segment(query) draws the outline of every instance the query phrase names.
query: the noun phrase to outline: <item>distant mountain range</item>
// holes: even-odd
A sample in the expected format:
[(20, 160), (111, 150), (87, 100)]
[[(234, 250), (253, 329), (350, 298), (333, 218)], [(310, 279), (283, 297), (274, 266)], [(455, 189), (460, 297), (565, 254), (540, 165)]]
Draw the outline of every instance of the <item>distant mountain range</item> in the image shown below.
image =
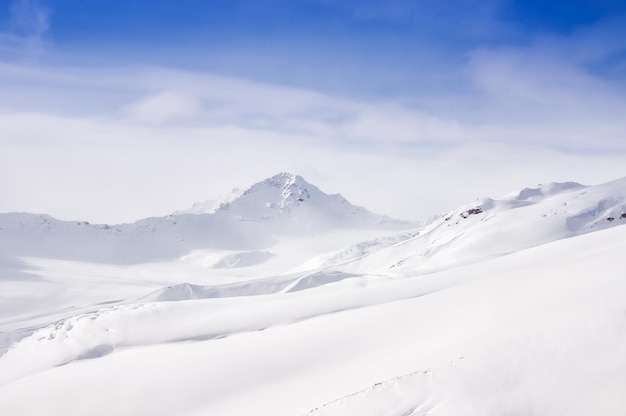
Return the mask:
[(2, 257), (28, 256), (119, 264), (128, 264), (179, 258), (199, 249), (226, 250), (231, 253), (215, 260), (215, 268), (245, 267), (263, 263), (275, 255), (266, 250), (278, 242), (293, 237), (305, 237), (335, 230), (379, 230), (380, 237), (312, 258), (296, 269), (302, 272), (315, 269), (334, 270), (346, 274), (420, 272), (473, 262), (510, 253), (560, 239), (612, 227), (626, 223), (626, 177), (593, 187), (571, 182), (546, 184), (512, 193), (499, 199), (482, 198), (451, 211), (433, 220), (425, 226), (372, 213), (364, 208), (353, 205), (339, 194), (328, 195), (296, 174), (281, 173), (253, 185), (245, 191), (236, 190), (214, 203), (199, 203), (192, 208), (168, 216), (143, 219), (132, 224), (96, 225), (81, 221), (61, 221), (44, 214), (12, 213), (0, 214), (0, 251)]
[(89, 261), (119, 263), (134, 263), (175, 258), (196, 249), (206, 248), (236, 250), (258, 250), (266, 248), (282, 236), (315, 234), (335, 229), (367, 229), (394, 230), (415, 227), (414, 223), (372, 213), (364, 208), (353, 205), (339, 194), (331, 195), (326, 194), (300, 176), (287, 173), (281, 173), (253, 185), (245, 191), (236, 192), (209, 207), (205, 204), (197, 204), (191, 210), (180, 211), (168, 216), (143, 219), (132, 224), (96, 225), (83, 221), (62, 221), (44, 214), (14, 213), (0, 214), (0, 248), (4, 255), (34, 256)]

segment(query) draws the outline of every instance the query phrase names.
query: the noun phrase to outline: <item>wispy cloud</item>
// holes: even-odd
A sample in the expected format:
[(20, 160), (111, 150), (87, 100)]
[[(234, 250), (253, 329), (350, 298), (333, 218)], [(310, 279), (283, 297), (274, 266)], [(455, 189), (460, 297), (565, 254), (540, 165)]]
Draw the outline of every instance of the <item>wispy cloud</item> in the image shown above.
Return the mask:
[(175, 92), (169, 92), (165, 91), (155, 94), (149, 95), (129, 104), (122, 109), (122, 113), (127, 116), (129, 120), (141, 123), (149, 123), (160, 124), (177, 121), (187, 121), (194, 118), (200, 114), (200, 110), (199, 104), (193, 97)]
[[(131, 220), (148, 215), (163, 214), (222, 193), (235, 186), (243, 186), (282, 170), (298, 172), (328, 191), (343, 193), (355, 202), (392, 215), (418, 219), (486, 194), (493, 196), (521, 187), (552, 180), (604, 181), (621, 175), (626, 157), (625, 126), (616, 112), (606, 115), (595, 112), (584, 118), (572, 118), (568, 100), (581, 102), (596, 85), (591, 79), (588, 87), (566, 82), (558, 86), (563, 97), (555, 102), (555, 92), (542, 100), (542, 75), (519, 67), (516, 54), (493, 51), (477, 54), (472, 64), (472, 78), (482, 93), (473, 95), (473, 112), (489, 112), (484, 118), (449, 112), (447, 117), (427, 108), (416, 108), (394, 100), (356, 100), (305, 90), (195, 72), (143, 67), (95, 68), (0, 66), (0, 78), (15, 96), (29, 96), (22, 104), (0, 96), (0, 140), (4, 144), (0, 162), (0, 186), (4, 195), (0, 210), (44, 210), (63, 217), (105, 221)], [(514, 117), (514, 110), (529, 111), (538, 106), (542, 111), (552, 107), (551, 120), (525, 115)], [(600, 88), (597, 100), (622, 106), (621, 99)], [(512, 91), (504, 85), (489, 87), (498, 73), (502, 83), (514, 81), (523, 85)], [(515, 65), (497, 65), (497, 61), (514, 59)], [(508, 100), (515, 105), (498, 109)]]
[(18, 36), (29, 37), (42, 37), (49, 28), (49, 10), (41, 5), (37, 0), (14, 0), (10, 9), (10, 19), (7, 25), (9, 29)]
[(543, 145), (573, 151), (591, 151), (600, 149), (622, 151), (626, 148), (626, 126), (622, 115), (626, 113), (626, 73), (619, 69), (623, 65), (626, 43), (622, 37), (616, 36), (615, 20), (611, 19), (575, 32), (568, 37), (551, 35), (538, 38), (528, 45), (485, 48), (478, 49), (472, 52), (466, 68), (468, 79), (475, 87), (476, 99), (480, 101), (483, 123), (488, 124), (490, 129), (508, 126), (516, 132), (511, 137), (519, 136), (521, 132), (526, 137), (517, 139), (522, 143), (539, 143)]
[(50, 11), (36, 0), (15, 0), (11, 3), (8, 20), (4, 22), (0, 22), (0, 58), (30, 58), (41, 50), (42, 43), (44, 36), (49, 29), (50, 25)]

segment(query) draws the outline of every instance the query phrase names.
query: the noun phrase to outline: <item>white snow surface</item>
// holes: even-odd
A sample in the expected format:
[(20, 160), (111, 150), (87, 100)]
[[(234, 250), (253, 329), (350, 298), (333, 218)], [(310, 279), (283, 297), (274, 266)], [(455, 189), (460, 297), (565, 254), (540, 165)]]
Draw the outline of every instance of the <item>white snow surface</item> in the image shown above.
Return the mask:
[(512, 253), (548, 242), (609, 228), (626, 223), (626, 178), (595, 186), (585, 186), (575, 183), (549, 184), (534, 188), (528, 188), (500, 199), (482, 198), (447, 213), (416, 232), (414, 236), (407, 234), (396, 237), (397, 244), (382, 244), (380, 239), (358, 245), (363, 247), (376, 246), (382, 248), (372, 251), (356, 246), (325, 259), (319, 263), (325, 267), (333, 266), (347, 272), (386, 273), (419, 269), (422, 273), (465, 264)]
[(338, 196), (326, 195), (297, 175), (279, 174), (224, 202), (214, 212), (186, 213), (114, 226), (59, 221), (44, 215), (0, 213), (0, 414), (39, 415), (353, 415), (366, 416), (459, 415), (624, 415), (626, 410), (626, 288), (622, 255), (626, 231), (626, 178), (595, 186), (566, 183), (527, 188), (498, 199), (483, 198), (450, 212), (422, 227), (370, 213)]

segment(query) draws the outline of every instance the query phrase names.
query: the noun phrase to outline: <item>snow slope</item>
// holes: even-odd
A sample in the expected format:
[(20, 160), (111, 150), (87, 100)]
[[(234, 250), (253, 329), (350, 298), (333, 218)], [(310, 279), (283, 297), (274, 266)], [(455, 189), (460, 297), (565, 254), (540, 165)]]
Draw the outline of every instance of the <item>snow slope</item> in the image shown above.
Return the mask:
[(626, 283), (620, 266), (626, 227), (616, 228), (560, 241), (492, 260), (407, 279), (358, 279), (292, 293), (243, 298), (187, 300), (115, 307), (61, 321), (18, 342), (0, 360), (0, 410), (3, 414), (94, 415), (240, 414), (295, 415), (318, 409), (313, 415), (497, 415), (508, 414), (585, 415), (591, 414), (620, 415), (626, 413), (626, 319)]
[(412, 235), (405, 233), (393, 238), (375, 239), (319, 259), (308, 266), (331, 267), (350, 273), (397, 273), (416, 272), (425, 273), (452, 266), (465, 264), (511, 253), (557, 240), (626, 224), (626, 177), (600, 185), (586, 186), (574, 183), (552, 183), (534, 188), (527, 188), (499, 199), (483, 198), (447, 213)]
[(625, 414), (626, 381), (626, 287), (621, 259), (626, 225), (626, 178), (596, 186), (555, 183), (516, 192), (499, 199), (484, 198), (450, 212), (422, 227), (372, 214), (336, 196), (326, 195), (296, 175), (281, 174), (257, 184), (206, 213), (186, 213), (113, 226), (58, 221), (44, 215), (1, 214), (0, 224), (0, 414), (245, 415), (483, 415), (528, 414), (554, 415)]
[[(83, 221), (60, 221), (46, 215), (12, 213), (0, 215), (0, 351), (4, 350), (10, 343), (55, 320), (98, 309), (101, 304), (123, 304), (142, 298), (166, 299), (170, 296), (208, 297), (254, 295), (283, 290), (308, 272), (291, 273), (292, 269), (314, 256), (395, 230), (414, 227), (412, 223), (374, 214), (349, 203), (339, 195), (327, 195), (299, 176), (282, 173), (254, 185), (245, 191), (236, 191), (222, 199), (216, 210), (197, 214), (185, 213), (141, 220), (133, 224), (93, 225)], [(315, 275), (308, 285), (322, 284), (323, 275)], [(191, 291), (183, 288), (203, 288)]]
[[(485, 266), (506, 264), (508, 269), (495, 274), (487, 273), (481, 281), (450, 290), (466, 298), (448, 298), (434, 313), (448, 306), (459, 312), (458, 321), (444, 326), (463, 347), (456, 357), (451, 354), (449, 363), (428, 367), (383, 381), (318, 407), (306, 415), (325, 416), (358, 414), (362, 416), (451, 415), (499, 415), (508, 414), (587, 415), (593, 414), (620, 415), (626, 411), (626, 320), (624, 316), (626, 286), (619, 254), (626, 237), (626, 227), (619, 228), (556, 242), (495, 260), (457, 269), (467, 273), (483, 270)], [(457, 332), (467, 324), (479, 339), (465, 344)]]

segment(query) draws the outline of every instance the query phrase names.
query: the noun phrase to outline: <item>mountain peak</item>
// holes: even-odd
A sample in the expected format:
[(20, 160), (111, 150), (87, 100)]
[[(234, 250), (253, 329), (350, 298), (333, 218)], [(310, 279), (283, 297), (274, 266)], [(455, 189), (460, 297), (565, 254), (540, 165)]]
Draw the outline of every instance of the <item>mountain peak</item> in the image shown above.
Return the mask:
[(266, 219), (280, 213), (288, 212), (297, 207), (314, 204), (327, 203), (328, 198), (337, 198), (326, 194), (313, 185), (304, 180), (301, 176), (286, 172), (282, 172), (260, 182), (256, 183), (235, 198), (220, 205), (216, 211), (227, 211), (245, 218), (259, 217)]
[(260, 182), (254, 184), (245, 190), (234, 188), (230, 193), (223, 195), (216, 200), (210, 200), (194, 203), (192, 207), (187, 209), (174, 212), (174, 215), (188, 214), (212, 214), (219, 211), (228, 210), (233, 202), (241, 198), (249, 199), (251, 195), (258, 193), (266, 194), (277, 194), (276, 190), (280, 191), (280, 200), (276, 199), (271, 201), (266, 201), (265, 205), (271, 204), (277, 206), (285, 207), (294, 201), (303, 202), (305, 198), (311, 198), (308, 189), (318, 189), (306, 181), (302, 176), (286, 172), (281, 172)]
[(278, 187), (283, 187), (296, 184), (301, 185), (308, 184), (303, 178), (302, 176), (286, 172), (281, 172), (261, 182), (262, 183), (266, 183)]
[(329, 195), (305, 180), (302, 176), (286, 172), (282, 172), (251, 186), (237, 197), (227, 202), (220, 204), (214, 212), (219, 215), (227, 215), (238, 218), (242, 221), (251, 221), (255, 222), (279, 219), (287, 224), (291, 223), (309, 229), (358, 226), (377, 226), (382, 224), (407, 226), (407, 223), (371, 213), (364, 208), (353, 205), (339, 194)]
[[(307, 188), (317, 188), (306, 181), (301, 176), (285, 172), (282, 172), (267, 179), (252, 186), (248, 191), (261, 189), (266, 187), (280, 189), (282, 198), (281, 202), (283, 206), (289, 201), (297, 200), (301, 202), (311, 197)], [(246, 195), (247, 191), (242, 194), (242, 196)]]
[(263, 181), (253, 185), (241, 195), (242, 198), (259, 192), (265, 194), (263, 196), (272, 199), (267, 201), (266, 205), (268, 208), (277, 207), (284, 209), (302, 202), (311, 198), (311, 192), (325, 195), (316, 187), (307, 182), (301, 176), (282, 172)]

